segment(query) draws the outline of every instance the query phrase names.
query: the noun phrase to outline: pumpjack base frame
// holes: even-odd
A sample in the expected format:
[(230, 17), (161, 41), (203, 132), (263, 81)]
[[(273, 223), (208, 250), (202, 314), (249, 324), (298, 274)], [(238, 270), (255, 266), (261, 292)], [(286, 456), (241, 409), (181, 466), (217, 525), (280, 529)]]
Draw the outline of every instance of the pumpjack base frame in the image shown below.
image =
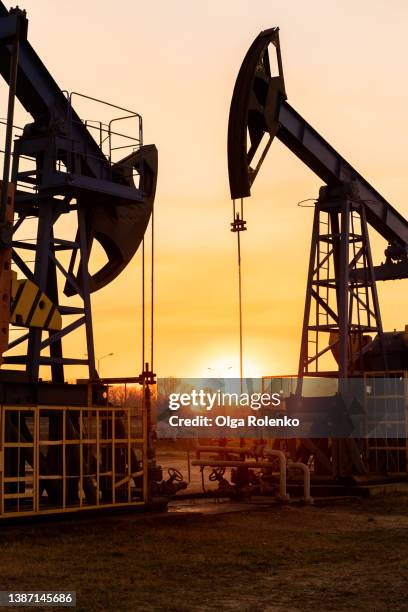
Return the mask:
[(16, 405), (25, 404), (32, 405), (36, 404), (47, 405), (59, 405), (63, 406), (68, 405), (74, 406), (95, 405), (106, 405), (106, 400), (103, 396), (107, 388), (105, 384), (95, 382), (91, 383), (87, 382), (76, 382), (75, 384), (47, 382), (49, 381), (30, 382), (24, 372), (8, 370), (0, 370), (0, 400), (3, 405)]
[(149, 508), (155, 501), (150, 496), (149, 481), (152, 476), (149, 449), (149, 420), (147, 407), (113, 406), (108, 403), (107, 385), (102, 382), (81, 381), (76, 384), (60, 384), (49, 382), (30, 383), (24, 380), (24, 373), (0, 371), (0, 520), (93, 511), (105, 511)]

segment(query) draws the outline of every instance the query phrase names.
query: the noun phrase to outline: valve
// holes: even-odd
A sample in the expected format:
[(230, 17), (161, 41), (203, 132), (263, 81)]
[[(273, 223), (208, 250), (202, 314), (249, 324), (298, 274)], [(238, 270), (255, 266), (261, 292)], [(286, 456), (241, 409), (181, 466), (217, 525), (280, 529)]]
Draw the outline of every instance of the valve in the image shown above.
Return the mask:
[(167, 470), (169, 478), (159, 483), (155, 483), (155, 493), (162, 495), (166, 497), (170, 497), (174, 495), (179, 491), (187, 488), (187, 484), (184, 480), (182, 473), (178, 470), (172, 467)]
[(218, 467), (213, 469), (209, 476), (209, 482), (218, 482), (218, 491), (222, 493), (230, 493), (234, 491), (234, 487), (224, 478), (225, 468), (221, 467)]

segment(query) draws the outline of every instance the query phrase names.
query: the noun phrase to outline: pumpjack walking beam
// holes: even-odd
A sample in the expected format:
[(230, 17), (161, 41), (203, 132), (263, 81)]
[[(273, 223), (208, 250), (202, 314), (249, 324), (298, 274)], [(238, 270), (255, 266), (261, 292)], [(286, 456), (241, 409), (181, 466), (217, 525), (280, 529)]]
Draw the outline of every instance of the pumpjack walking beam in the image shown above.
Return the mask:
[[(382, 197), (368, 181), (361, 175), (287, 102), (281, 58), (278, 27), (261, 32), (249, 49), (238, 74), (231, 103), (228, 131), (228, 160), (231, 197), (235, 199), (250, 196), (250, 190), (274, 137), (278, 138), (285, 145), (307, 166), (328, 185), (355, 182), (367, 213), (367, 222), (388, 241), (400, 246), (405, 252), (408, 244), (408, 221)], [(268, 49), (272, 46), (277, 54), (278, 73), (272, 75)], [(250, 165), (256, 156), (260, 159), (254, 168)], [(263, 142), (263, 136), (267, 137), (265, 145)]]

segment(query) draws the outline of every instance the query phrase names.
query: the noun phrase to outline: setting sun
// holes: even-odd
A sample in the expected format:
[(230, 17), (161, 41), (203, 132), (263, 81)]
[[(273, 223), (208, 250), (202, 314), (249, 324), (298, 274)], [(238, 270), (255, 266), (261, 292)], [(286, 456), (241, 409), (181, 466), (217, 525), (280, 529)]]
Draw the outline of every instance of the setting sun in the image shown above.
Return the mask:
[[(208, 362), (210, 365), (201, 369), (201, 377), (228, 378), (239, 378), (240, 374), (239, 357), (238, 349), (235, 356), (232, 352), (224, 357), (213, 357), (209, 356)], [(263, 374), (262, 368), (256, 361), (251, 358), (247, 359), (244, 355), (243, 364), (243, 377), (260, 378)]]

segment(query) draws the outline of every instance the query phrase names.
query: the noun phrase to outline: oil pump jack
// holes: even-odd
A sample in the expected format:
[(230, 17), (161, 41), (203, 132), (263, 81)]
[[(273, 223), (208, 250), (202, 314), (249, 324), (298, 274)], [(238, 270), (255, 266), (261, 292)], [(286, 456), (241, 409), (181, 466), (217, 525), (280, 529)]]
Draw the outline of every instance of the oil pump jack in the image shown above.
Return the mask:
[[(9, 109), (16, 96), (33, 120), (15, 141), (11, 167), (10, 192), (16, 191), (9, 204), (19, 218), (13, 233), (32, 217), (39, 219), (35, 244), (5, 240), (2, 245), (21, 273), (47, 295), (62, 318), (80, 315), (76, 321), (58, 331), (51, 330), (47, 340), (42, 340), (42, 330), (48, 327), (31, 326), (30, 314), (19, 317), (18, 324), (28, 326), (28, 332), (8, 346), (9, 350), (28, 340), (28, 350), (22, 355), (5, 356), (2, 363), (23, 365), (28, 380), (38, 382), (40, 365), (49, 365), (54, 383), (64, 383), (64, 368), (68, 365), (87, 365), (90, 379), (96, 379), (90, 295), (114, 280), (129, 262), (141, 243), (151, 214), (157, 173), (157, 154), (154, 146), (142, 146), (141, 116), (133, 112), (139, 128), (126, 157), (114, 163), (111, 159), (112, 149), (107, 156), (86, 125), (75, 112), (72, 102), (79, 98), (74, 94), (68, 95), (60, 89), (26, 38), (27, 20), (23, 12), (17, 9), (9, 13), (0, 2), (1, 47), (0, 52), (0, 72), (10, 87)], [(68, 358), (62, 354), (62, 338), (82, 325), (86, 327), (86, 345), (80, 357)], [(57, 239), (53, 227), (62, 215), (77, 215), (77, 238), (70, 242)], [(88, 274), (87, 265), (94, 240), (100, 243), (106, 254), (107, 263), (92, 276)], [(58, 269), (65, 278), (63, 296), (80, 296), (82, 305), (73, 309), (62, 305), (56, 279)], [(20, 251), (35, 252), (35, 267), (33, 273), (24, 262)], [(56, 257), (61, 250), (70, 254), (68, 269), (64, 269)], [(111, 142), (115, 124), (108, 126), (102, 137)], [(11, 143), (5, 153), (5, 168), (9, 165)], [(7, 130), (11, 130), (12, 115), (8, 119)], [(19, 301), (13, 301), (12, 317)], [(3, 228), (9, 226), (12, 221), (3, 221)], [(49, 358), (42, 355), (49, 348)], [(42, 303), (38, 295), (35, 303)]]
[[(247, 52), (237, 77), (230, 108), (228, 135), (228, 163), (231, 198), (234, 202), (250, 196), (252, 185), (260, 169), (274, 138), (278, 139), (323, 181), (314, 209), (314, 214), (296, 394), (287, 401), (299, 411), (330, 398), (311, 398), (302, 396), (304, 377), (337, 377), (340, 390), (352, 378), (371, 376), (404, 378), (408, 365), (408, 331), (387, 333), (383, 332), (376, 282), (408, 278), (408, 221), (312, 127), (287, 101), (279, 39), (279, 28), (273, 28), (261, 32)], [(296, 460), (314, 463), (315, 471), (337, 478), (344, 476), (366, 477), (379, 472), (407, 473), (406, 421), (404, 422), (405, 436), (399, 440), (377, 441), (374, 453), (367, 450), (367, 442), (360, 439), (299, 439), (292, 451)], [(370, 225), (386, 241), (385, 264), (373, 265), (368, 229)], [(233, 232), (245, 228), (245, 223), (238, 212), (235, 218)], [(326, 364), (331, 360), (334, 365), (329, 369)]]
[[(141, 245), (152, 213), (157, 173), (157, 151), (155, 146), (143, 144), (142, 118), (138, 113), (79, 94), (62, 91), (28, 41), (26, 12), (17, 8), (9, 11), (0, 1), (0, 73), (9, 87), (0, 217), (0, 287), (1, 291), (0, 368), (0, 518), (42, 512), (57, 512), (114, 505), (145, 504), (151, 499), (152, 485), (161, 481), (161, 470), (156, 468), (151, 444), (150, 385), (154, 383), (153, 366), (143, 362), (142, 374), (126, 381), (142, 385), (142, 410), (134, 413), (126, 404), (117, 409), (110, 403), (108, 380), (101, 380), (95, 366), (91, 302), (91, 295), (113, 281), (125, 268)], [(74, 104), (84, 98), (108, 108), (115, 116), (110, 120), (86, 122), (75, 111)], [(62, 341), (80, 328), (85, 329), (85, 345), (76, 344), (78, 355), (65, 355)], [(103, 248), (107, 262), (92, 275), (88, 267), (89, 258), (96, 243)], [(32, 117), (32, 121), (19, 130), (14, 124), (15, 98)], [(66, 369), (73, 365), (87, 367), (88, 377), (68, 385)], [(60, 236), (62, 218), (65, 227), (75, 224), (72, 240)], [(120, 132), (120, 122), (133, 119), (134, 133)], [(18, 238), (25, 226), (28, 237), (35, 230), (35, 238)], [(48, 368), (50, 378), (44, 381), (41, 372)], [(11, 328), (18, 334), (9, 338)]]

